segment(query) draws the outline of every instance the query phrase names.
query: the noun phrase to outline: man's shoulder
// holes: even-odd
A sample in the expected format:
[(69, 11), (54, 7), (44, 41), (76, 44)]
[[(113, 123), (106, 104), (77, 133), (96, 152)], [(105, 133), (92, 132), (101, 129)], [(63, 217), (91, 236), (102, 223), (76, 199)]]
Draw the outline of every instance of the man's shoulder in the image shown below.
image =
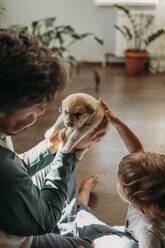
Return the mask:
[(8, 149), (1, 146), (0, 147), (0, 183), (9, 182), (9, 181), (11, 182), (15, 177), (21, 173), (21, 175), (24, 171), (25, 170), (14, 161), (15, 155), (15, 153), (9, 150)]
[(0, 163), (4, 161), (4, 163), (6, 159), (12, 159), (13, 160), (15, 156), (15, 153), (12, 151), (0, 145), (0, 160), (1, 162)]

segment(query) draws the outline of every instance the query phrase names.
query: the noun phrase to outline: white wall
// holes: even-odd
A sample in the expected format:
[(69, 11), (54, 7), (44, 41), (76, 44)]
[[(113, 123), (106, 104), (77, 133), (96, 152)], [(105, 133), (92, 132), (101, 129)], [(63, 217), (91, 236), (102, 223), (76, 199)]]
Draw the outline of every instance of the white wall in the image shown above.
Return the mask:
[(115, 34), (114, 25), (116, 21), (115, 11), (113, 7), (97, 7), (93, 0), (2, 0), (0, 1), (6, 9), (7, 13), (7, 24), (13, 24), (17, 23), (22, 24), (29, 25), (31, 21), (39, 19), (45, 17), (56, 16), (58, 19), (57, 23), (65, 25), (72, 25), (77, 31), (81, 33), (86, 32), (93, 32), (97, 35), (104, 40), (104, 47), (98, 44), (90, 38), (80, 42), (72, 48), (73, 53), (77, 58), (81, 60), (92, 61), (101, 61), (104, 51), (109, 50), (115, 50)]

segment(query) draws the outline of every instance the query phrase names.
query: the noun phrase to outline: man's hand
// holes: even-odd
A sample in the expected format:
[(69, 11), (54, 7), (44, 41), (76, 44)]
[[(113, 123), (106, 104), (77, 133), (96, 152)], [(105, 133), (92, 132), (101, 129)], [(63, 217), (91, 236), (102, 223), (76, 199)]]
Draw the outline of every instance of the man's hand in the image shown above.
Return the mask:
[(62, 150), (63, 146), (64, 146), (65, 142), (64, 140), (60, 140), (58, 137), (58, 133), (55, 133), (55, 135), (53, 137), (45, 139), (47, 140), (47, 147), (50, 153), (54, 154), (54, 153), (58, 151), (56, 150)]
[(101, 123), (93, 132), (89, 134), (80, 141), (73, 150), (72, 152), (76, 153), (75, 154), (79, 152), (83, 151), (87, 152), (88, 151), (98, 142), (104, 137), (107, 131), (109, 124), (107, 119), (106, 116), (105, 117)]

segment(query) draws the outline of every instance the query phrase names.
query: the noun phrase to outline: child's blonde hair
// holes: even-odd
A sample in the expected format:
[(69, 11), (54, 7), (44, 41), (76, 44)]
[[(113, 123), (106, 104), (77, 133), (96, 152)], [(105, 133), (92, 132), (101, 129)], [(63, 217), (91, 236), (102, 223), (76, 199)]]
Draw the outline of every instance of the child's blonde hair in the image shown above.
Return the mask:
[(119, 165), (118, 177), (123, 192), (128, 200), (134, 205), (138, 208), (143, 207), (148, 208), (152, 208), (152, 213), (153, 217), (157, 217), (165, 219), (165, 156), (160, 154), (145, 152), (138, 152), (140, 153), (135, 153), (127, 156), (122, 159)]

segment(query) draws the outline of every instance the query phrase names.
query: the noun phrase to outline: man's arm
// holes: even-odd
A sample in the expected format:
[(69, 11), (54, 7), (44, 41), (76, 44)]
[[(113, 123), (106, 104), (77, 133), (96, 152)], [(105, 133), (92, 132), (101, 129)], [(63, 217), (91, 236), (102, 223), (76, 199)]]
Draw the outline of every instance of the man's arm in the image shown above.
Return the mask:
[(19, 157), (22, 161), (30, 176), (32, 176), (38, 172), (40, 170), (44, 168), (48, 165), (53, 161), (55, 156), (58, 149), (59, 143), (61, 142), (58, 138), (58, 133), (55, 133), (55, 134), (51, 139), (47, 138), (42, 141), (38, 144), (29, 150), (21, 154), (18, 154)]
[(45, 139), (31, 149), (26, 152), (22, 153), (23, 154), (18, 154), (19, 157), (22, 161), (30, 176), (32, 176), (42, 169), (48, 165), (52, 162), (53, 162), (55, 155), (55, 148), (52, 153), (51, 153), (49, 149), (47, 140)]
[(67, 197), (67, 185), (71, 175), (75, 169), (78, 160), (74, 154), (76, 150), (86, 146), (89, 149), (100, 140), (103, 132), (108, 121), (106, 119), (102, 124), (95, 132), (81, 141), (81, 145), (78, 145), (73, 152), (73, 154), (69, 153), (63, 153), (62, 150), (64, 142), (60, 141), (58, 147), (61, 150), (57, 152), (55, 157), (50, 166), (50, 171), (47, 176), (44, 184), (41, 190), (34, 185), (29, 174), (25, 171), (23, 167), (18, 165), (14, 160), (14, 153), (6, 150), (4, 154), (1, 154), (1, 165), (0, 182), (2, 187), (0, 187), (1, 202), (0, 207), (1, 218), (0, 225), (0, 230), (13, 234), (21, 236), (38, 235), (50, 232), (58, 222)]
[(58, 151), (50, 167), (50, 171), (47, 176), (44, 184), (41, 190), (33, 184), (31, 178), (21, 165), (20, 167), (13, 159), (13, 153), (5, 150), (2, 155), (0, 180), (1, 184), (0, 191), (2, 205), (0, 203), (0, 230), (13, 234), (21, 236), (37, 235), (47, 233), (51, 231), (57, 223), (59, 219), (67, 197), (67, 185), (71, 175), (75, 169), (76, 165), (78, 162), (74, 154), (64, 154), (62, 151)]
[(113, 125), (117, 130), (122, 140), (126, 146), (130, 154), (131, 153), (140, 152), (144, 151), (143, 147), (139, 139), (138, 138), (126, 124), (122, 121), (120, 119), (115, 113), (113, 113), (111, 109), (100, 99), (100, 103), (101, 103), (105, 111), (105, 113), (108, 119)]

